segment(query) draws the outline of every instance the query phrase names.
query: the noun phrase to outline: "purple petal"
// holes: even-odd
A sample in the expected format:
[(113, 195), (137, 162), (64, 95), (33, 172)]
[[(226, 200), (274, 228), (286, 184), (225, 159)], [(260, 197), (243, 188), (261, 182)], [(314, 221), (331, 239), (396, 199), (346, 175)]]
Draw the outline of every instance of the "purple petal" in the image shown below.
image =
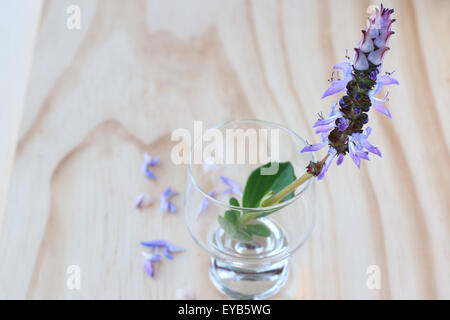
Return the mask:
[(341, 165), (344, 159), (344, 154), (340, 153), (337, 160), (337, 164), (338, 166)]
[(368, 156), (367, 152), (361, 151), (356, 151), (356, 153), (358, 157), (358, 158), (368, 160), (370, 160)]
[(144, 269), (146, 272), (150, 277), (154, 277), (154, 271), (152, 263), (150, 260), (145, 260), (143, 265)]
[(394, 33), (394, 32), (389, 30), (382, 34), (377, 37), (374, 41), (375, 45), (380, 48), (385, 46), (387, 43), (389, 39)]
[(348, 144), (349, 148), (349, 152), (352, 159), (355, 164), (359, 169), (360, 167), (360, 160), (355, 151), (353, 142), (351, 141), (350, 140)]
[(145, 258), (145, 259), (150, 261), (153, 262), (157, 262), (161, 260), (161, 255), (159, 254), (153, 254), (155, 255), (146, 252), (142, 252), (142, 254)]
[(322, 119), (319, 120), (314, 123), (313, 128), (325, 125), (327, 125), (335, 121), (337, 117), (338, 116), (333, 116), (335, 117), (330, 117)]
[(329, 156), (325, 162), (320, 173), (317, 178), (319, 180), (323, 179), (324, 176), (332, 162), (337, 152), (334, 148), (330, 147), (329, 154)]
[(372, 51), (374, 48), (373, 42), (371, 38), (368, 34), (367, 31), (363, 30), (362, 33), (363, 33), (363, 37), (361, 41), (360, 48), (363, 52), (367, 53)]
[[(209, 203), (208, 199), (207, 197), (203, 197), (200, 204), (198, 211), (197, 216), (202, 212), (206, 211), (208, 207)], [(211, 197), (214, 197), (216, 193), (216, 191), (213, 191), (209, 193), (210, 198)]]
[(143, 241), (142, 240), (141, 245), (149, 247), (164, 247), (171, 243), (166, 242), (168, 241), (162, 240), (155, 240), (151, 241)]
[(344, 78), (346, 78), (350, 75), (352, 74), (352, 66), (350, 62), (342, 62), (337, 64), (332, 68), (337, 69), (338, 69), (342, 70), (344, 74)]
[(175, 205), (171, 202), (168, 203), (168, 204), (170, 212), (173, 213), (177, 212), (175, 211), (177, 210)]
[(150, 161), (150, 166), (156, 166), (159, 162), (160, 159), (159, 156), (155, 156), (151, 162)]
[(150, 178), (154, 180), (155, 178), (156, 180), (156, 177), (153, 172), (149, 171), (151, 170), (146, 169), (145, 171), (145, 175)]
[(341, 118), (339, 118), (337, 122), (338, 122), (338, 125), (337, 126), (340, 131), (344, 131), (348, 128), (349, 122), (347, 118), (343, 117)]
[(390, 50), (389, 47), (385, 47), (387, 46), (383, 47), (371, 52), (368, 56), (368, 60), (373, 63), (373, 64), (378, 65), (382, 63), (384, 54), (389, 50)]
[(321, 149), (322, 148), (327, 145), (326, 141), (325, 143), (314, 144), (304, 147), (301, 151), (301, 153), (306, 152), (317, 151)]
[(172, 197), (177, 195), (178, 194), (177, 192), (173, 192), (171, 188), (169, 187), (161, 194), (160, 198), (162, 202), (163, 201), (170, 199)]
[(237, 195), (242, 196), (242, 193), (239, 186), (236, 182), (229, 178), (222, 176), (220, 176), (220, 178), (226, 185), (230, 187), (230, 188), (225, 191), (224, 193), (228, 194), (228, 193), (232, 192)]
[(198, 210), (198, 214), (200, 214), (202, 212), (206, 211), (208, 207), (208, 199), (205, 197), (201, 199), (200, 205)]
[(146, 151), (144, 154), (144, 162), (145, 164), (149, 164), (152, 160), (152, 158)]
[(379, 156), (380, 157), (382, 157), (382, 155), (378, 148), (369, 143), (366, 139), (361, 139), (360, 142), (362, 146), (370, 152)]
[(355, 61), (354, 65), (355, 69), (360, 71), (367, 70), (369, 66), (368, 61), (366, 56), (362, 50), (360, 49), (356, 49), (355, 47), (356, 55)]
[(326, 132), (328, 132), (334, 128), (335, 128), (336, 125), (333, 123), (331, 124), (318, 127), (317, 128), (315, 132), (316, 134)]
[(161, 195), (161, 198), (164, 199), (168, 199), (171, 193), (172, 193), (171, 188), (172, 187), (168, 187)]
[(389, 111), (383, 104), (379, 102), (374, 99), (372, 99), (372, 103), (375, 109), (379, 112), (391, 118), (391, 115)]
[(345, 89), (348, 82), (349, 81), (343, 80), (335, 80), (332, 84), (324, 93), (321, 98), (322, 99), (326, 97), (340, 92), (344, 90)]
[(167, 259), (172, 259), (173, 257), (170, 253), (169, 249), (166, 247), (164, 250), (164, 254)]
[(387, 75), (382, 75), (377, 78), (377, 83), (381, 83), (383, 85), (390, 85), (394, 84), (399, 85), (399, 83), (396, 79), (391, 77)]
[(186, 249), (182, 248), (176, 247), (172, 244), (170, 243), (168, 243), (167, 247), (169, 251), (173, 253), (178, 252), (182, 252)]
[(160, 209), (160, 213), (161, 213), (165, 212), (169, 210), (169, 202), (166, 200), (165, 200), (161, 202)]
[(152, 199), (149, 195), (145, 193), (141, 193), (136, 199), (135, 204), (136, 208), (141, 209), (147, 207), (151, 204), (153, 203)]

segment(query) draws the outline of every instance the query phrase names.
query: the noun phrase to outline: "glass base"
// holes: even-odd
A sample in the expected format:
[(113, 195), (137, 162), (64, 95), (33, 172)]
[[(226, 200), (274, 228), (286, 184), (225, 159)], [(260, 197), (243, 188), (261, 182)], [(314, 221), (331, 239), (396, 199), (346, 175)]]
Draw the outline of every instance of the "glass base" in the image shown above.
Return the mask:
[(271, 266), (269, 270), (267, 268), (259, 270), (257, 269), (250, 269), (237, 268), (213, 258), (210, 259), (209, 275), (214, 285), (219, 291), (228, 296), (235, 299), (257, 300), (262, 299), (266, 299), (277, 293), (285, 284), (289, 275), (289, 270), (288, 259)]
[[(289, 273), (288, 258), (276, 259), (275, 256), (282, 256), (287, 257), (283, 253), (287, 248), (287, 240), (282, 229), (274, 222), (266, 218), (262, 218), (257, 222), (263, 224), (271, 230), (271, 236), (267, 238), (255, 237), (254, 241), (250, 243), (243, 243), (230, 239), (219, 227), (213, 234), (210, 242), (212, 246), (222, 253), (226, 253), (229, 259), (223, 259), (211, 258), (210, 262), (209, 273), (211, 279), (216, 288), (224, 294), (232, 298), (239, 299), (266, 299), (277, 293), (284, 285), (288, 278)], [(267, 259), (275, 258), (268, 263)]]

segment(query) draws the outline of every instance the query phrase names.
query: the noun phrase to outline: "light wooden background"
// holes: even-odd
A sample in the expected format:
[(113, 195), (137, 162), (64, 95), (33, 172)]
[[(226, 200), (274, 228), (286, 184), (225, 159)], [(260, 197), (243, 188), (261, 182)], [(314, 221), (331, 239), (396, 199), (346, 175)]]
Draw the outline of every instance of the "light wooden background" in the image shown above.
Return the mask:
[[(134, 197), (145, 190), (156, 198), (167, 185), (183, 193), (186, 167), (172, 165), (169, 157), (171, 148), (170, 133), (177, 128), (192, 128), (194, 120), (203, 120), (206, 127), (237, 118), (257, 118), (281, 123), (298, 132), (310, 141), (318, 140), (310, 127), (319, 111), (328, 111), (331, 98), (320, 100), (334, 64), (343, 61), (346, 49), (352, 50), (358, 43), (368, 1), (243, 1), (111, 1), (59, 1), (43, 1), (41, 15), (38, 2), (28, 1), (6, 34), (28, 30), (27, 37), (14, 37), (16, 48), (8, 47), (11, 57), (22, 53), (25, 67), (32, 57), (31, 70), (2, 72), (3, 82), (14, 84), (23, 90), (2, 92), (0, 163), (0, 298), (123, 298), (152, 299), (175, 298), (176, 288), (191, 288), (199, 298), (222, 298), (207, 278), (208, 256), (193, 243), (184, 225), (182, 210), (175, 215), (157, 215), (157, 206), (139, 213), (133, 208)], [(383, 159), (375, 158), (358, 170), (347, 158), (340, 168), (332, 167), (324, 181), (318, 183), (318, 220), (310, 240), (292, 259), (293, 273), (288, 285), (276, 298), (297, 299), (398, 298), (450, 298), (450, 218), (449, 129), (449, 38), (450, 0), (384, 1), (387, 6), (395, 8), (395, 32), (383, 71), (396, 70), (395, 76), (402, 85), (391, 88), (389, 107), (393, 120), (371, 111), (372, 141), (383, 151)], [(163, 261), (154, 280), (143, 272), (140, 241), (164, 238), (188, 249), (171, 261)], [(151, 183), (141, 175), (140, 168), (143, 151), (161, 155), (163, 164), (158, 168), (159, 181)], [(82, 274), (81, 290), (68, 290), (66, 269), (70, 265), (80, 265)], [(81, 7), (81, 30), (68, 30), (66, 8), (74, 3)], [(381, 273), (381, 290), (369, 290), (366, 285), (368, 265), (379, 265)], [(183, 195), (176, 197), (174, 202), (182, 209)], [(9, 94), (17, 97), (14, 103), (5, 98)]]

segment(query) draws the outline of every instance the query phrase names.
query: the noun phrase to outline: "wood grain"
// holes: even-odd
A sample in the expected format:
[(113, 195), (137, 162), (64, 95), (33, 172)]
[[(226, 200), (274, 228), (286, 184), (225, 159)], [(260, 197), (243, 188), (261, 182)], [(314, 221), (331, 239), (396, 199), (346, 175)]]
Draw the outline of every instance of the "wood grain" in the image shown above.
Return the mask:
[[(2, 179), (2, 187), (9, 189), (5, 211), (0, 208), (0, 298), (91, 299), (95, 298), (152, 299), (175, 298), (176, 288), (191, 288), (200, 299), (225, 298), (214, 289), (207, 276), (208, 256), (197, 247), (186, 230), (181, 210), (174, 216), (156, 214), (156, 207), (140, 212), (133, 208), (134, 197), (143, 190), (156, 197), (169, 183), (176, 191), (184, 192), (185, 168), (170, 162), (171, 132), (178, 128), (192, 129), (194, 120), (202, 120), (207, 127), (232, 119), (255, 118), (278, 122), (298, 132), (310, 141), (316, 141), (311, 125), (320, 111), (327, 111), (331, 98), (320, 100), (334, 64), (344, 59), (346, 49), (350, 50), (357, 44), (369, 1), (206, 1), (131, 1), (44, 1), (27, 89), (16, 152), (2, 146), (1, 168), (14, 158), (13, 168), (5, 171), (12, 179)], [(450, 2), (445, 0), (383, 1), (386, 6), (395, 8), (395, 31), (384, 67), (384, 71), (394, 71), (401, 85), (391, 88), (389, 106), (393, 120), (371, 111), (372, 142), (381, 148), (384, 157), (364, 164), (359, 172), (347, 158), (341, 167), (331, 169), (325, 180), (317, 184), (318, 200), (317, 223), (310, 240), (292, 259), (293, 273), (288, 285), (274, 298), (297, 299), (401, 299), (450, 299), (450, 213), (449, 132), (444, 128), (449, 122), (450, 42), (444, 35), (449, 28)], [(168, 238), (188, 249), (172, 262), (163, 262), (154, 280), (143, 273), (140, 240)], [(156, 183), (145, 180), (139, 171), (144, 151), (163, 156)], [(82, 30), (67, 30), (66, 25), (66, 7), (74, 3), (81, 7)], [(70, 265), (80, 265), (82, 272), (82, 290), (68, 290), (66, 269)], [(380, 266), (382, 283), (380, 290), (369, 290), (366, 285), (368, 265)], [(14, 129), (1, 127), (0, 134), (14, 139)], [(174, 202), (182, 208), (181, 194)]]

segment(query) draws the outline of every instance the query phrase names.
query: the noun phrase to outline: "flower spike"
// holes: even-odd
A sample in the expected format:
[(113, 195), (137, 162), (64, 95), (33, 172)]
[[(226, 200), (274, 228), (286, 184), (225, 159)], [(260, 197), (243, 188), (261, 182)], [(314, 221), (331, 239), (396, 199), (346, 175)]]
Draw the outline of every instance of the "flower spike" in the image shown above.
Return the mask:
[(363, 128), (369, 121), (368, 113), (372, 107), (379, 112), (391, 118), (391, 114), (382, 102), (387, 101), (387, 97), (381, 99), (376, 97), (384, 85), (399, 84), (397, 80), (391, 77), (391, 72), (381, 76), (382, 63), (385, 55), (390, 49), (387, 45), (390, 38), (395, 32), (391, 30), (394, 20), (390, 16), (395, 10), (381, 7), (371, 6), (367, 9), (369, 14), (366, 30), (362, 30), (362, 38), (355, 52), (353, 63), (347, 62), (336, 65), (334, 69), (341, 69), (344, 74), (344, 79), (334, 80), (322, 97), (323, 98), (343, 91), (347, 92), (339, 101), (339, 109), (336, 103), (332, 104), (332, 110), (327, 118), (322, 117), (312, 125), (317, 134), (321, 134), (322, 143), (311, 144), (303, 148), (300, 152), (309, 152), (319, 150), (329, 144), (328, 155), (322, 161), (312, 162), (307, 166), (307, 173), (321, 180), (324, 176), (334, 159), (337, 158), (336, 164), (341, 165), (347, 153), (359, 169), (362, 160), (369, 160), (369, 153), (382, 157), (381, 151), (367, 140), (372, 128), (368, 127), (364, 133)]

